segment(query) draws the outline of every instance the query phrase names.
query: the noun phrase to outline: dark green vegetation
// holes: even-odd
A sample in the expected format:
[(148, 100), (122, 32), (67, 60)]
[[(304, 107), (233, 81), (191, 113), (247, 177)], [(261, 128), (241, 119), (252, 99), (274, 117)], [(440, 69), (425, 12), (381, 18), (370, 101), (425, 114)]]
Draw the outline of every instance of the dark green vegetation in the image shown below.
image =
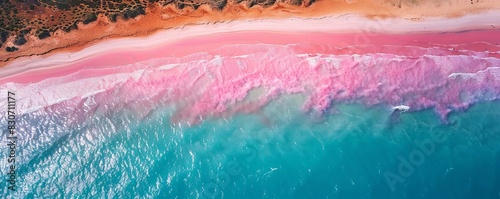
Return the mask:
[[(19, 49), (19, 47), (29, 42), (28, 35), (33, 35), (41, 39), (49, 38), (55, 31), (60, 30), (67, 32), (77, 29), (77, 23), (89, 24), (97, 20), (99, 15), (103, 15), (109, 18), (110, 21), (115, 22), (120, 18), (126, 20), (134, 18), (141, 15), (145, 15), (147, 7), (156, 5), (163, 6), (167, 6), (171, 5), (178, 9), (189, 9), (196, 10), (203, 5), (208, 5), (215, 10), (223, 10), (228, 4), (229, 0), (0, 0), (0, 36), (0, 47), (4, 47), (7, 52), (13, 52)], [(234, 3), (243, 4), (250, 8), (259, 5), (263, 7), (268, 7), (280, 2), (295, 5), (300, 5), (309, 6), (316, 0), (235, 0)], [(15, 46), (7, 47), (3, 45), (12, 37), (14, 38), (13, 42)]]

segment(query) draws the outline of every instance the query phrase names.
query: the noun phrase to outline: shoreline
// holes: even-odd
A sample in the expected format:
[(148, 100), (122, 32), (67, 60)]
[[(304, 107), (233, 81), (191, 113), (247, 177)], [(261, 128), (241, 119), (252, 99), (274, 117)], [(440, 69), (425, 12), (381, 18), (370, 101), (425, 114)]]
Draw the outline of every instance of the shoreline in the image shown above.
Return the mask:
[[(436, 17), (449, 19), (493, 11), (500, 9), (500, 3), (493, 0), (470, 5), (465, 2), (456, 3), (448, 5), (437, 5), (425, 1), (419, 5), (403, 4), (398, 6), (387, 1), (382, 3), (359, 1), (320, 0), (308, 7), (292, 6), (285, 4), (278, 4), (265, 8), (258, 6), (247, 8), (243, 5), (237, 4), (231, 4), (221, 11), (214, 11), (204, 5), (197, 10), (177, 10), (171, 6), (163, 7), (148, 7), (145, 15), (132, 19), (126, 20), (120, 19), (115, 23), (110, 22), (105, 16), (99, 15), (96, 22), (85, 25), (78, 23), (78, 29), (66, 33), (60, 30), (55, 32), (52, 36), (43, 40), (39, 40), (34, 35), (28, 38), (29, 42), (18, 51), (10, 53), (0, 51), (0, 68), (8, 65), (15, 60), (33, 56), (47, 57), (53, 54), (69, 52), (76, 52), (102, 42), (119, 38), (139, 38), (151, 36), (165, 29), (177, 29), (194, 25), (227, 23), (236, 20), (277, 20), (287, 18), (314, 18), (335, 15), (353, 14), (374, 20), (387, 19), (403, 19), (411, 21), (418, 21)], [(446, 12), (443, 12), (441, 6), (446, 6)]]
[[(250, 26), (240, 23), (235, 23), (246, 31), (231, 31), (215, 34), (204, 26), (192, 26), (178, 30), (202, 35), (183, 35), (178, 32), (166, 31), (147, 38), (125, 39), (104, 42), (76, 53), (57, 54), (47, 58), (38, 58), (28, 63), (16, 62), (18, 67), (5, 67), (0, 74), (0, 92), (11, 90), (19, 93), (19, 112), (23, 113), (54, 105), (78, 104), (89, 99), (99, 99), (105, 102), (117, 102), (119, 106), (150, 96), (156, 101), (163, 99), (165, 103), (173, 103), (181, 110), (175, 118), (182, 120), (196, 121), (195, 115), (223, 114), (242, 111), (251, 111), (282, 94), (306, 93), (309, 97), (304, 109), (322, 111), (329, 107), (332, 99), (348, 102), (353, 99), (362, 98), (367, 105), (386, 103), (392, 106), (404, 105), (410, 107), (410, 111), (433, 107), (443, 119), (449, 111), (464, 109), (479, 99), (482, 94), (477, 92), (495, 88), (498, 84), (496, 77), (500, 55), (500, 47), (497, 43), (499, 30), (462, 31), (458, 32), (433, 32), (404, 34), (394, 33), (380, 34), (348, 31), (340, 33), (343, 27), (352, 28), (354, 23), (346, 22), (346, 26), (331, 26), (331, 32), (325, 32), (321, 26), (307, 23), (312, 28), (324, 31), (286, 32), (272, 32), (268, 27), (280, 28), (271, 23), (266, 26)], [(259, 99), (250, 103), (234, 104), (245, 98), (251, 89), (263, 87), (265, 91)], [(495, 89), (488, 95), (496, 99), (500, 95)], [(409, 26), (420, 27), (422, 22), (411, 22)], [(303, 23), (291, 19), (302, 26), (290, 26), (304, 30)], [(370, 41), (358, 40), (357, 36), (367, 36)], [(415, 99), (410, 92), (424, 97)], [(206, 31), (190, 31), (194, 28), (202, 28)], [(448, 85), (445, 93), (439, 85)], [(26, 68), (31, 66), (32, 70), (20, 72)], [(435, 27), (444, 30), (439, 22)], [(168, 37), (169, 33), (182, 38)], [(396, 26), (405, 32), (406, 27)], [(265, 23), (260, 20), (251, 24)], [(260, 32), (254, 28), (263, 28)]]
[[(65, 52), (57, 53), (47, 56), (33, 56), (14, 61), (0, 71), (0, 83), (9, 76), (28, 70), (39, 69), (58, 68), (64, 65), (77, 64), (94, 56), (114, 54), (130, 55), (124, 59), (117, 59), (112, 62), (99, 64), (110, 65), (128, 64), (135, 57), (140, 57), (140, 61), (145, 59), (135, 54), (145, 51), (153, 51), (158, 48), (174, 44), (178, 48), (192, 54), (198, 49), (190, 49), (185, 45), (203, 45), (192, 41), (197, 38), (212, 37), (223, 34), (231, 35), (255, 32), (265, 32), (275, 34), (307, 34), (311, 32), (330, 34), (354, 34), (355, 40), (362, 42), (372, 34), (387, 34), (402, 35), (407, 34), (448, 33), (477, 30), (488, 31), (500, 31), (500, 22), (496, 21), (500, 16), (500, 12), (488, 12), (475, 15), (468, 15), (460, 18), (446, 19), (440, 18), (421, 21), (410, 21), (403, 19), (388, 19), (375, 21), (368, 18), (352, 15), (331, 16), (312, 19), (295, 18), (283, 19), (245, 20), (214, 24), (187, 26), (183, 28), (171, 29), (158, 32), (147, 37), (135, 38), (122, 38), (105, 40), (76, 52)], [(476, 40), (469, 38), (456, 38), (459, 42), (467, 41), (472, 42)], [(211, 43), (229, 42), (222, 38), (218, 38)], [(335, 26), (327, 26), (327, 24), (335, 24)], [(263, 37), (262, 41), (270, 40)], [(493, 35), (491, 42), (495, 42)], [(477, 41), (484, 41), (478, 38)]]

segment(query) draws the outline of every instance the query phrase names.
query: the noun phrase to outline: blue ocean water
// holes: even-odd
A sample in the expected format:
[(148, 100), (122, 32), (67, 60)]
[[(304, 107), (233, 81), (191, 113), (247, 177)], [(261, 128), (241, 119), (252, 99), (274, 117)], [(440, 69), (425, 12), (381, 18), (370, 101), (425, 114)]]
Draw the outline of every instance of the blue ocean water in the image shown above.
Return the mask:
[[(109, 116), (97, 115), (81, 126), (65, 126), (64, 117), (47, 118), (34, 114), (20, 117), (20, 130), (27, 132), (20, 147), (17, 192), (10, 193), (3, 186), (1, 194), (10, 198), (231, 198), (449, 198), (500, 198), (500, 101), (479, 103), (464, 112), (453, 113), (449, 118), (449, 124), (443, 124), (432, 110), (398, 113), (385, 106), (366, 107), (359, 104), (339, 104), (323, 116), (313, 113), (304, 113), (299, 109), (303, 101), (300, 96), (286, 96), (272, 102), (261, 111), (251, 114), (239, 114), (231, 117), (207, 120), (197, 125), (171, 124), (172, 108), (159, 108), (142, 119), (124, 111)], [(2, 161), (7, 157), (2, 153)]]

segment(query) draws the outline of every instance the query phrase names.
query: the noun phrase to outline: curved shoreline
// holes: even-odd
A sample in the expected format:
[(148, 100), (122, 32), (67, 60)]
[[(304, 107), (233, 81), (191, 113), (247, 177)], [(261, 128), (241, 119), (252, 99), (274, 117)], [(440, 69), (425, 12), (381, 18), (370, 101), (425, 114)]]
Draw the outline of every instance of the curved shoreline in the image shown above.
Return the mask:
[[(181, 29), (167, 30), (145, 38), (119, 39), (103, 42), (75, 53), (59, 53), (46, 58), (36, 56), (30, 60), (19, 60), (0, 71), (0, 93), (11, 89), (19, 93), (19, 113), (32, 111), (61, 103), (79, 103), (83, 100), (98, 98), (106, 102), (122, 104), (131, 103), (145, 96), (153, 97), (156, 101), (164, 98), (180, 107), (176, 119), (196, 120), (195, 115), (224, 114), (227, 110), (245, 111), (260, 107), (282, 93), (309, 93), (309, 100), (304, 106), (306, 110), (326, 110), (334, 100), (346, 101), (358, 99), (367, 104), (385, 103), (391, 106), (405, 105), (414, 110), (435, 107), (442, 119), (451, 111), (464, 109), (479, 100), (498, 99), (498, 65), (500, 59), (499, 30), (486, 27), (495, 21), (484, 21), (500, 15), (500, 13), (483, 14), (453, 19), (429, 20), (425, 21), (389, 20), (375, 21), (348, 15), (313, 20), (301, 19), (240, 21), (222, 24), (191, 26)], [(267, 89), (260, 101), (231, 105), (244, 99), (250, 90), (261, 87)], [(466, 31), (469, 23), (476, 25), (475, 30)], [(377, 32), (373, 28), (374, 24), (382, 24)], [(288, 27), (285, 31), (277, 24), (284, 24)], [(457, 28), (456, 23), (463, 24), (463, 29)]]
[[(500, 18), (500, 12), (488, 12), (479, 14), (450, 19), (436, 18), (427, 19), (422, 21), (412, 21), (401, 19), (388, 19), (374, 20), (354, 15), (345, 15), (324, 17), (312, 19), (295, 18), (283, 19), (245, 20), (214, 24), (188, 26), (183, 28), (165, 30), (144, 38), (122, 38), (104, 41), (76, 52), (57, 53), (46, 57), (42, 56), (29, 57), (14, 61), (0, 71), (0, 82), (5, 82), (6, 77), (28, 70), (50, 67), (54, 68), (70, 64), (76, 64), (83, 60), (90, 59), (94, 56), (116, 54), (131, 54), (138, 61), (144, 60), (134, 52), (152, 50), (171, 44), (176, 44), (178, 48), (183, 48), (187, 51), (193, 52), (198, 49), (189, 49), (184, 42), (203, 37), (216, 37), (221, 34), (232, 34), (264, 31), (269, 33), (284, 34), (306, 34), (310, 32), (344, 34), (354, 34), (355, 40), (359, 43), (366, 43), (367, 35), (379, 33), (384, 34), (413, 34), (457, 32), (471, 30), (487, 30), (500, 32), (500, 22), (494, 19)], [(485, 41), (480, 38), (457, 38), (461, 42)], [(117, 59), (112, 62), (99, 64), (126, 64), (130, 59), (121, 60)], [(218, 42), (227, 42), (219, 37)], [(490, 39), (495, 42), (494, 34)], [(262, 41), (270, 40), (262, 37)], [(201, 45), (195, 42), (191, 45)]]
[[(27, 37), (28, 43), (21, 46), (18, 51), (8, 53), (0, 50), (0, 67), (7, 65), (14, 60), (32, 56), (49, 56), (57, 53), (74, 52), (107, 40), (117, 38), (142, 37), (157, 33), (163, 29), (177, 28), (199, 24), (222, 23), (234, 20), (256, 20), (265, 18), (274, 19), (280, 19), (294, 17), (312, 18), (333, 15), (339, 15), (351, 13), (373, 19), (401, 18), (416, 21), (434, 17), (453, 18), (500, 9), (500, 2), (493, 0), (488, 0), (472, 4), (466, 1), (460, 2), (452, 2), (445, 0), (436, 2), (423, 0), (418, 2), (411, 1), (393, 1), (387, 0), (378, 2), (359, 0), (354, 1), (334, 0), (320, 0), (308, 7), (292, 6), (281, 2), (266, 8), (259, 6), (248, 8), (240, 4), (231, 3), (221, 11), (215, 11), (206, 6), (202, 6), (196, 10), (185, 9), (179, 10), (171, 6), (151, 6), (146, 8), (146, 14), (133, 19), (126, 20), (120, 19), (116, 22), (110, 22), (108, 18), (103, 15), (98, 15), (96, 21), (86, 25), (79, 23), (76, 30), (67, 33), (60, 30), (53, 33), (51, 37), (41, 40), (33, 35)], [(14, 38), (10, 38), (5, 44), (12, 44)]]

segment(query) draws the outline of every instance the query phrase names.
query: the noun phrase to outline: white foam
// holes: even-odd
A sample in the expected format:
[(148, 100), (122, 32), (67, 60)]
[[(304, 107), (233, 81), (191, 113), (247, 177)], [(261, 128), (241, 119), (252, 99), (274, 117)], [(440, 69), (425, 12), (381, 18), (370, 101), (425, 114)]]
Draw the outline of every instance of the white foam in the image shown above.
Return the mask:
[(158, 68), (158, 69), (163, 70), (169, 70), (174, 68), (180, 65), (178, 64), (165, 64), (167, 65), (163, 65)]
[[(87, 59), (95, 55), (113, 51), (121, 51), (124, 49), (147, 49), (173, 42), (189, 38), (224, 33), (250, 31), (291, 32), (299, 33), (318, 32), (330, 32), (341, 33), (365, 31), (371, 32), (390, 33), (444, 32), (466, 30), (491, 28), (491, 24), (500, 26), (500, 12), (496, 11), (482, 13), (469, 15), (458, 18), (430, 18), (419, 21), (412, 21), (405, 19), (385, 19), (373, 20), (353, 14), (348, 14), (315, 18), (262, 19), (256, 20), (238, 20), (222, 23), (186, 26), (182, 28), (165, 30), (144, 38), (123, 38), (104, 41), (77, 52), (59, 53), (46, 58), (34, 56), (17, 60), (11, 63), (0, 70), (0, 83), (3, 78), (29, 69), (40, 68), (55, 68), (68, 64)], [(366, 30), (371, 27), (379, 27), (374, 30)]]
[(391, 109), (396, 110), (398, 110), (402, 112), (405, 112), (409, 110), (410, 108), (410, 106), (402, 105), (397, 105), (399, 106), (395, 106)]
[(483, 70), (478, 71), (474, 73), (452, 73), (449, 75), (447, 76), (450, 78), (463, 77), (464, 79), (475, 78), (479, 75), (483, 75), (487, 73), (491, 74), (495, 79), (500, 80), (500, 67), (490, 67)]

